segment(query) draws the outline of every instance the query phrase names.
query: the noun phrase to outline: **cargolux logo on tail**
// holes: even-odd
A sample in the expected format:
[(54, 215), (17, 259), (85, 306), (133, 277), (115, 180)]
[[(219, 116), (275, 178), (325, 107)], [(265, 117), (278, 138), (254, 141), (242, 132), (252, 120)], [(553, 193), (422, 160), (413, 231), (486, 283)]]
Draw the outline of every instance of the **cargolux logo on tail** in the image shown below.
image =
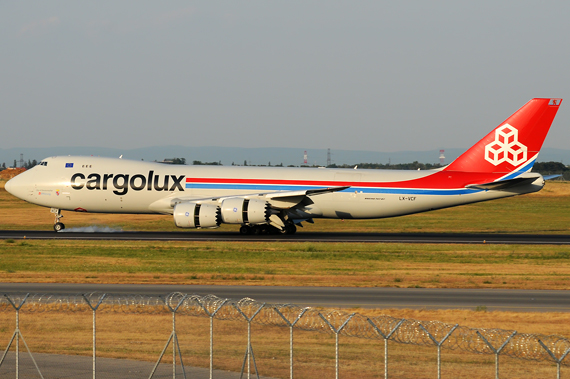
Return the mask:
[(486, 160), (496, 166), (502, 163), (507, 162), (515, 166), (517, 166), (527, 161), (527, 147), (518, 141), (518, 130), (510, 125), (506, 124), (495, 131), (495, 140), (487, 145), (485, 147), (485, 160)]

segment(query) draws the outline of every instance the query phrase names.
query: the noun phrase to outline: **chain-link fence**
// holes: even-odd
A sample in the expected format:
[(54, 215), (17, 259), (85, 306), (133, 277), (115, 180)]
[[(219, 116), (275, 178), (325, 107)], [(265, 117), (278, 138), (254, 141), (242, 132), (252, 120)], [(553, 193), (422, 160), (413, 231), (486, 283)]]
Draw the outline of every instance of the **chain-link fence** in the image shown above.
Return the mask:
[[(442, 377), (442, 350), (474, 360), (473, 356), (486, 356), (480, 365), (493, 366), (495, 377), (499, 378), (499, 358), (546, 362), (545, 371), (554, 364), (559, 378), (561, 365), (567, 365), (566, 357), (570, 350), (570, 340), (559, 336), (521, 333), (511, 330), (471, 328), (434, 321), (422, 321), (385, 316), (369, 317), (356, 313), (283, 304), (264, 303), (247, 298), (238, 301), (219, 298), (213, 295), (203, 296), (175, 293), (165, 296), (117, 295), (93, 293), (84, 295), (6, 294), (0, 297), (0, 344), (0, 377), (54, 377), (146, 377), (150, 378), (229, 377), (314, 377), (316, 372), (322, 377), (365, 377), (367, 372), (371, 377), (411, 377), (402, 368), (392, 371), (391, 357), (398, 362), (405, 361), (411, 344), (424, 349), (422, 355), (437, 354), (436, 370), (418, 369), (430, 377)], [(457, 371), (465, 364), (452, 359), (454, 374), (448, 377), (461, 377)], [(361, 341), (349, 349), (347, 340), (339, 341), (339, 337), (355, 337), (349, 341)], [(334, 355), (319, 350), (334, 345)], [(334, 342), (318, 337), (327, 334), (334, 336)], [(102, 360), (106, 361), (104, 369), (100, 368)], [(203, 370), (190, 372), (198, 366)], [(492, 365), (486, 357), (494, 358)], [(472, 373), (463, 377), (475, 378)], [(251, 342), (254, 334), (256, 343)]]

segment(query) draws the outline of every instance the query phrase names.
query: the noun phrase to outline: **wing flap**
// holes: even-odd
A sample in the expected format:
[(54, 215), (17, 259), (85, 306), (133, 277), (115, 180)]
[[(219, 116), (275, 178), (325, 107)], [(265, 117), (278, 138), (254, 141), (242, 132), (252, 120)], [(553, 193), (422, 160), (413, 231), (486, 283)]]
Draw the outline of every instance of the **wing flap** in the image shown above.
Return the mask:
[(293, 191), (275, 192), (266, 194), (265, 198), (270, 199), (283, 198), (303, 196), (309, 196), (321, 194), (326, 193), (341, 191), (351, 187), (347, 186), (343, 186), (341, 187), (332, 187), (320, 189), (305, 190)]
[(280, 209), (287, 209), (292, 207), (300, 203), (307, 198), (311, 196), (316, 195), (341, 191), (350, 187), (348, 186), (343, 186), (341, 187), (333, 187), (318, 189), (291, 191), (278, 192), (270, 193), (266, 194), (265, 197), (272, 207)]

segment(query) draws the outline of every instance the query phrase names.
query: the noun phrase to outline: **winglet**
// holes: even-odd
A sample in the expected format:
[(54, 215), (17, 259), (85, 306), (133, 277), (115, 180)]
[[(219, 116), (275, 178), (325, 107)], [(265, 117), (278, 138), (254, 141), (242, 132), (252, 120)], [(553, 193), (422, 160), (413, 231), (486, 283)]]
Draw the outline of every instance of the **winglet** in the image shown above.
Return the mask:
[(476, 144), (449, 165), (443, 170), (452, 171), (508, 173), (515, 171), (528, 172), (534, 163), (561, 103), (563, 99), (545, 98), (536, 98), (531, 100)]

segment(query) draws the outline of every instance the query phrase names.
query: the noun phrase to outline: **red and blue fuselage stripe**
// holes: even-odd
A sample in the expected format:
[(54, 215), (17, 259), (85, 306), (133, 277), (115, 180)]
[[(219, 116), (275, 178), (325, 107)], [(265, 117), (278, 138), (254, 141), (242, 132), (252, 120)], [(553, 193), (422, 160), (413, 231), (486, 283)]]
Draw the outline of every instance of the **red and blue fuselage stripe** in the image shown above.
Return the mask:
[(186, 178), (186, 189), (260, 191), (264, 192), (273, 191), (292, 191), (318, 189), (349, 186), (343, 192), (356, 192), (382, 194), (420, 195), (461, 195), (477, 193), (482, 190), (466, 188), (467, 184), (488, 183), (497, 180), (506, 180), (514, 178), (530, 170), (536, 160), (536, 155), (510, 173), (470, 172), (463, 172), (443, 170), (429, 173), (422, 177), (408, 180), (392, 182), (382, 182), (374, 181), (364, 182), (360, 181), (356, 182), (325, 180), (301, 180), (279, 179), (247, 178)]
[(342, 192), (374, 193), (379, 194), (424, 195), (459, 195), (476, 193), (481, 190), (462, 188), (447, 188), (443, 189), (431, 188), (407, 188), (392, 186), (398, 184), (402, 186), (403, 182), (395, 183), (369, 183), (363, 182), (317, 181), (282, 180), (264, 179), (244, 179), (238, 178), (234, 179), (220, 178), (186, 178), (186, 189), (215, 190), (233, 190), (266, 192), (281, 191), (292, 191), (318, 189), (346, 186), (351, 186)]

